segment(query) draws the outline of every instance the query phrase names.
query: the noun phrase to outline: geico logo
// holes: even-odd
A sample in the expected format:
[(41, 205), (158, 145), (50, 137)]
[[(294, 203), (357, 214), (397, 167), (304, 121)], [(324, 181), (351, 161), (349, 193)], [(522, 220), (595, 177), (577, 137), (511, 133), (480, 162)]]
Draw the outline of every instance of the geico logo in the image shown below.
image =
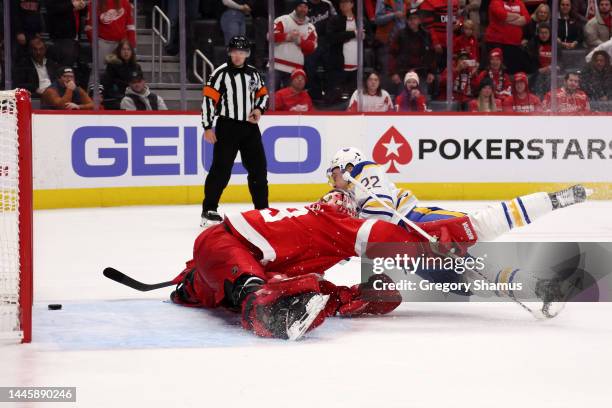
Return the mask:
[(451, 139), (436, 140), (432, 139), (420, 139), (418, 147), (419, 160), (436, 154), (446, 160), (461, 159), (482, 159), (493, 160), (516, 159), (522, 160), (555, 159), (612, 159), (612, 140), (598, 139), (567, 139), (553, 138), (549, 139), (536, 138), (532, 139), (465, 139), (461, 140)]
[[(203, 142), (197, 127), (184, 127), (160, 126), (124, 128), (116, 126), (86, 126), (75, 129), (71, 141), (71, 158), (73, 171), (81, 177), (116, 177), (128, 174), (135, 176), (192, 175), (202, 173), (202, 169), (209, 170), (212, 163), (213, 145)], [(314, 128), (306, 126), (272, 126), (263, 131), (262, 138), (267, 159), (269, 172), (275, 174), (297, 174), (314, 172), (319, 168), (321, 161), (321, 138), (319, 132)], [(246, 169), (237, 161), (232, 170), (232, 174), (247, 174)], [(277, 143), (282, 139), (290, 139), (285, 143)]]

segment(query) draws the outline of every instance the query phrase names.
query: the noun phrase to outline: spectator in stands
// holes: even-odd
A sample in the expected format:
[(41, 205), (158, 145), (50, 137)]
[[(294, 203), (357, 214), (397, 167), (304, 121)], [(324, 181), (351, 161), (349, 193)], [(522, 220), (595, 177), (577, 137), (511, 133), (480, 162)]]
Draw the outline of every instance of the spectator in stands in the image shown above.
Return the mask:
[(132, 72), (141, 70), (140, 66), (136, 61), (136, 56), (134, 50), (128, 40), (121, 40), (112, 53), (107, 56), (106, 61), (106, 69), (102, 79), (105, 91), (105, 107), (108, 109), (120, 109), (120, 103), (124, 96), (129, 83)]
[[(166, 47), (166, 53), (169, 55), (177, 55), (179, 52), (179, 2), (176, 0), (167, 0), (162, 1), (162, 5), (170, 21), (171, 28), (170, 41)], [(185, 19), (187, 43), (187, 48), (189, 51), (189, 44), (191, 43), (192, 37), (191, 23), (200, 16), (200, 0), (184, 0), (185, 8)], [(204, 7), (210, 4), (211, 9), (215, 7), (217, 2), (221, 5), (221, 1), (205, 1)]]
[(504, 112), (542, 112), (542, 105), (539, 97), (529, 92), (528, 79), (527, 74), (520, 72), (514, 75), (512, 94), (505, 97), (502, 101), (502, 107)]
[(574, 49), (580, 46), (583, 41), (583, 24), (573, 15), (575, 14), (572, 9), (572, 4), (571, 0), (560, 0), (559, 5), (558, 32), (558, 42), (562, 49)]
[[(546, 23), (541, 23), (538, 28), (538, 32), (536, 37), (529, 42), (529, 53), (532, 63), (532, 70), (533, 74), (531, 80), (531, 87), (536, 94), (541, 97), (545, 94), (550, 87), (552, 55), (551, 32), (550, 26)], [(557, 58), (561, 58), (560, 50)], [(553, 71), (556, 73), (556, 69)]]
[[(338, 38), (339, 33), (330, 33), (330, 22), (337, 14), (333, 4), (328, 0), (308, 0), (309, 8), (308, 16), (311, 22), (315, 27), (317, 34), (317, 47), (313, 53), (305, 56), (304, 69), (309, 79), (308, 90), (311, 97), (316, 100), (321, 100), (323, 93), (321, 81), (317, 72), (319, 67), (322, 67), (327, 76), (330, 85), (335, 83), (335, 79), (343, 72), (341, 61), (337, 61), (342, 58), (342, 52), (338, 56), (337, 49), (339, 45), (341, 48), (344, 41)], [(332, 57), (334, 65), (340, 65), (332, 67), (330, 59)], [(328, 32), (332, 35), (331, 42), (328, 36)], [(328, 86), (326, 90), (326, 95), (328, 90), (333, 87)], [(330, 79), (330, 74), (336, 77)], [(341, 30), (337, 27), (334, 31)], [(335, 50), (331, 51), (332, 46)], [(342, 32), (345, 31), (343, 26)]]
[[(418, 6), (424, 28), (431, 34), (433, 47), (435, 52), (438, 66), (441, 70), (446, 67), (446, 53), (447, 49), (446, 38), (446, 22), (448, 15), (447, 8), (448, 0), (423, 0)], [(458, 12), (459, 8), (459, 4), (458, 0), (452, 0), (453, 10), (454, 28), (456, 31), (459, 27), (460, 21)]]
[[(590, 112), (590, 106), (588, 97), (585, 92), (579, 89), (580, 77), (578, 73), (567, 73), (565, 76), (564, 86), (556, 91), (557, 105), (557, 112), (562, 113), (581, 113)], [(551, 110), (551, 92), (549, 92), (545, 95), (543, 106), (544, 110), (549, 111)]]
[(228, 45), (231, 38), (235, 36), (242, 36), (246, 35), (246, 16), (250, 14), (252, 9), (253, 1), (245, 0), (222, 0), (225, 9), (224, 10), (220, 20), (221, 27), (223, 32), (226, 46)]
[(365, 16), (364, 16), (369, 22), (374, 23), (376, 15), (376, 8), (377, 0), (364, 0), (364, 8)]
[[(469, 55), (463, 52), (458, 55), (452, 70), (452, 83), (453, 100), (460, 103), (463, 109), (468, 101), (475, 96), (474, 88), (475, 78), (476, 78), (478, 66), (474, 61), (469, 59)], [(440, 75), (440, 94), (438, 98), (440, 100), (446, 100), (447, 68)]]
[(470, 112), (498, 112), (502, 110), (502, 107), (500, 99), (496, 98), (494, 94), (493, 81), (489, 78), (484, 78), (480, 83), (478, 97), (469, 101), (468, 110)]
[(396, 107), (398, 112), (423, 112), (427, 110), (426, 103), (426, 99), (419, 89), (419, 77), (417, 73), (411, 71), (411, 72), (406, 73), (404, 80), (404, 90), (396, 97)]
[(405, 18), (410, 8), (410, 0), (377, 0), (375, 14), (375, 22), (377, 26), (376, 33), (376, 40), (382, 45), (387, 44), (395, 33), (405, 28), (406, 20)]
[(591, 18), (595, 17), (596, 13), (597, 5), (597, 0), (571, 0), (573, 13), (574, 17), (578, 20), (583, 27)]
[(598, 0), (598, 11), (595, 17), (591, 18), (584, 27), (585, 45), (590, 49), (594, 48), (611, 38), (612, 28), (611, 0)]
[(40, 12), (41, 1), (36, 0), (11, 0), (11, 19), (12, 29), (17, 44), (16, 55), (17, 59), (27, 54), (27, 45), (29, 40), (40, 35), (42, 31), (42, 20)]
[(122, 110), (155, 111), (168, 109), (163, 99), (159, 96), (151, 92), (148, 87), (141, 71), (139, 70), (135, 70), (130, 73), (130, 78), (129, 85), (125, 92), (125, 95), (121, 102), (120, 106)]
[(461, 28), (461, 34), (454, 38), (453, 51), (456, 55), (461, 52), (466, 52), (469, 54), (469, 58), (476, 61), (478, 63), (480, 63), (480, 53), (478, 40), (475, 34), (475, 23), (471, 20), (467, 19), (469, 20), (465, 20)]
[(523, 44), (527, 45), (529, 41), (536, 37), (539, 25), (544, 23), (550, 26), (551, 18), (551, 14), (550, 7), (545, 3), (541, 3), (536, 9), (532, 15), (528, 23), (523, 28)]
[(312, 100), (309, 94), (305, 89), (307, 78), (305, 71), (301, 69), (295, 69), (291, 75), (291, 81), (289, 86), (278, 90), (275, 94), (275, 111), (282, 111), (305, 112), (314, 111)]
[(388, 66), (389, 42), (397, 32), (401, 31), (405, 28), (406, 22), (406, 18), (407, 13), (410, 8), (410, 0), (377, 0), (376, 4), (375, 15), (376, 32), (375, 33), (375, 50), (377, 62), (377, 68), (382, 74), (384, 78), (388, 78)]
[(599, 51), (603, 51), (607, 53), (611, 58), (612, 60), (612, 39), (609, 40), (599, 45), (589, 52), (585, 58), (586, 62), (590, 62), (595, 52)]
[(67, 66), (74, 66), (78, 59), (79, 55), (79, 47), (78, 38), (80, 31), (80, 17), (81, 11), (85, 9), (86, 5), (85, 0), (56, 0), (46, 2), (47, 16), (47, 27), (50, 37), (53, 42), (53, 47), (56, 54), (56, 59), (60, 61)]
[(358, 33), (353, 7), (354, 7), (354, 0), (340, 0), (339, 7), (341, 13), (331, 18), (328, 25), (329, 53), (330, 64), (329, 64), (330, 72), (328, 76), (330, 83), (326, 97), (327, 103), (333, 103), (338, 101), (341, 94), (353, 89), (357, 83), (357, 42), (358, 38), (363, 39), (363, 34)]
[(42, 39), (38, 37), (33, 37), (29, 42), (30, 57), (21, 59), (15, 66), (14, 81), (15, 87), (28, 89), (34, 98), (39, 98), (43, 93), (51, 84), (52, 80), (58, 76), (60, 67), (58, 63), (47, 57), (47, 48)]
[(92, 40), (92, 14), (94, 14), (98, 20), (98, 52), (99, 70), (104, 70), (106, 62), (106, 57), (117, 47), (121, 40), (127, 39), (132, 47), (136, 48), (136, 41), (133, 11), (132, 6), (128, 0), (99, 0), (98, 5), (98, 10), (92, 12), (92, 6), (90, 2), (89, 6), (85, 31), (90, 41)]
[(296, 69), (304, 69), (304, 58), (316, 50), (318, 41), (316, 29), (307, 16), (309, 8), (307, 0), (296, 0), (294, 10), (289, 14), (277, 17), (274, 21), (274, 39), (275, 45), (274, 52), (275, 88), (277, 89), (281, 86), (285, 86), (289, 85), (291, 72)]
[[(480, 18), (481, 0), (460, 0), (460, 9), (462, 9), (467, 19), (473, 22), (473, 31), (474, 37), (479, 38), (480, 36)], [(456, 50), (453, 51), (456, 53)]]
[(489, 51), (488, 67), (481, 71), (475, 81), (475, 87), (479, 87), (480, 82), (485, 78), (492, 79), (493, 83), (494, 94), (496, 98), (501, 99), (510, 94), (512, 85), (511, 84), (510, 77), (504, 65), (504, 55), (501, 49), (496, 48)]
[(59, 72), (59, 78), (50, 85), (43, 93), (41, 97), (41, 107), (45, 109), (70, 110), (91, 110), (94, 106), (93, 102), (86, 91), (76, 85), (74, 71), (71, 67), (64, 67)]
[(392, 99), (388, 92), (381, 88), (381, 82), (380, 75), (375, 70), (367, 75), (366, 74), (361, 97), (361, 107), (359, 104), (359, 92), (357, 89), (351, 97), (347, 111), (358, 112), (356, 111), (367, 112), (382, 112), (393, 111), (394, 107)]
[(596, 51), (593, 55), (591, 60), (582, 72), (582, 88), (588, 96), (591, 101), (605, 101), (612, 100), (612, 67), (610, 64), (610, 56), (604, 51)]
[(402, 79), (408, 71), (414, 71), (419, 75), (420, 81), (424, 81), (428, 87), (432, 85), (435, 79), (436, 65), (436, 60), (430, 34), (422, 27), (419, 13), (415, 9), (409, 11), (406, 27), (393, 36), (390, 43), (390, 52), (389, 71), (391, 75), (391, 81), (396, 87), (390, 91), (397, 96), (404, 88)]
[(509, 73), (513, 74), (520, 71), (527, 71), (529, 67), (529, 60), (521, 45), (523, 38), (523, 31), (522, 27), (527, 23), (530, 17), (522, 0), (491, 0), (488, 11), (489, 17), (489, 23), (484, 36), (487, 52), (495, 48), (500, 48), (503, 53)]

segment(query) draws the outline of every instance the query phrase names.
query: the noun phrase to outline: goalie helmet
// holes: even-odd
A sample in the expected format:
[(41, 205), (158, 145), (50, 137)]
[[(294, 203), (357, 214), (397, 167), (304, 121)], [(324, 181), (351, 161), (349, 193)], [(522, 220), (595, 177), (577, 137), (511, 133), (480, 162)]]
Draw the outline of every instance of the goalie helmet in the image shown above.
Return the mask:
[(322, 197), (318, 202), (319, 203), (326, 204), (334, 208), (338, 212), (350, 215), (352, 217), (357, 217), (357, 204), (355, 199), (352, 194), (348, 191), (343, 190), (339, 189), (334, 189), (329, 192)]
[(330, 185), (334, 186), (333, 185), (332, 173), (335, 168), (339, 168), (343, 172), (345, 171), (347, 166), (350, 165), (355, 166), (365, 160), (365, 157), (362, 152), (358, 149), (354, 147), (347, 147), (349, 148), (344, 148), (336, 152), (331, 161), (330, 166), (327, 171), (327, 175)]

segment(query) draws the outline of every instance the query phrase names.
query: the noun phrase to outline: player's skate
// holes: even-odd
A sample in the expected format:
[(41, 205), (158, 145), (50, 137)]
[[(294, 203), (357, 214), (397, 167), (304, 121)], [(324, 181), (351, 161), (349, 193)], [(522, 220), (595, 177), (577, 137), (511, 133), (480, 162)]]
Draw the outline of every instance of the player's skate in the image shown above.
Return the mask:
[(208, 210), (210, 211), (203, 212), (201, 216), (201, 221), (200, 226), (205, 229), (210, 227), (214, 225), (220, 224), (223, 220), (223, 219), (220, 214), (216, 211)]
[(529, 306), (533, 315), (537, 318), (541, 319), (546, 318), (552, 318), (558, 315), (563, 309), (567, 301), (574, 295), (583, 288), (583, 273), (564, 279), (545, 279), (539, 280), (536, 284), (535, 293), (538, 298), (542, 300), (542, 303), (530, 302)]
[(566, 189), (551, 193), (548, 194), (550, 198), (554, 209), (564, 208), (568, 206), (586, 201), (587, 197), (591, 195), (593, 191), (584, 187), (583, 185), (575, 185)]

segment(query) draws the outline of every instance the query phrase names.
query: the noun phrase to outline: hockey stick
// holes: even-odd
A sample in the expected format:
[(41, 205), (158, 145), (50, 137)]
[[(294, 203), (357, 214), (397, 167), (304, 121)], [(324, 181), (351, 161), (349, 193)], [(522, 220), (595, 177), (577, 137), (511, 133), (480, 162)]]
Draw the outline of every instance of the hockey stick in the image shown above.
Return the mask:
[(111, 267), (104, 268), (103, 275), (106, 277), (114, 281), (139, 291), (149, 291), (166, 287), (175, 285), (179, 283), (174, 280), (170, 281), (153, 284), (146, 284), (138, 281)]
[[(344, 180), (350, 182), (365, 193), (371, 198), (377, 201), (385, 208), (401, 219), (405, 223), (420, 234), (429, 241), (434, 251), (440, 255), (455, 258), (459, 258), (456, 254), (452, 253), (444, 254), (438, 251), (438, 239), (435, 237), (429, 234), (413, 222), (386, 203), (368, 189), (362, 184), (350, 175), (351, 174), (347, 171), (342, 174)], [(508, 297), (536, 318), (539, 317), (534, 313), (532, 309), (519, 300), (512, 296)], [(481, 272), (475, 269), (469, 269), (473, 272), (481, 277), (488, 282), (492, 281)]]

